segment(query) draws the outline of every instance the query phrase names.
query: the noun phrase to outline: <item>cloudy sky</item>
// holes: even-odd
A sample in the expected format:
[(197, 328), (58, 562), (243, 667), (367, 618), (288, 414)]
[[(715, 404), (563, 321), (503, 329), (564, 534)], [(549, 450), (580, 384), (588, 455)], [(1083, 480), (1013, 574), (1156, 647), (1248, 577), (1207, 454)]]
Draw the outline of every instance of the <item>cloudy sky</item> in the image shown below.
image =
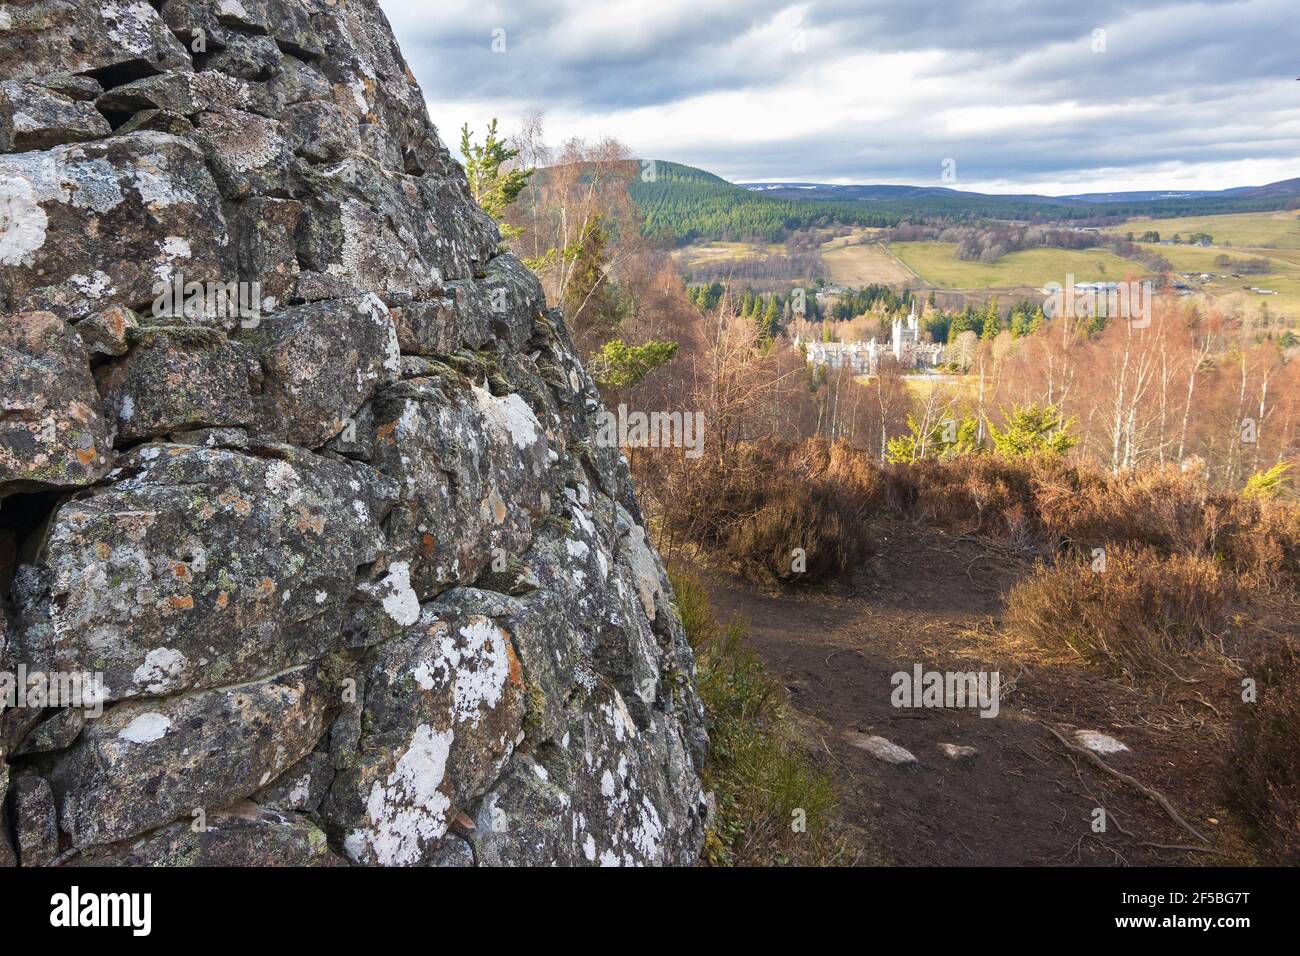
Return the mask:
[(445, 142), (454, 148), (462, 122), (479, 129), (494, 115), (509, 132), (530, 109), (544, 110), (547, 141), (615, 136), (637, 156), (695, 164), (734, 181), (806, 181), (941, 185), (945, 160), (956, 170), (956, 188), (998, 192), (1033, 191), (1051, 194), (1153, 188), (1213, 189), (1300, 177), (1300, 0), (806, 0), (381, 0)]

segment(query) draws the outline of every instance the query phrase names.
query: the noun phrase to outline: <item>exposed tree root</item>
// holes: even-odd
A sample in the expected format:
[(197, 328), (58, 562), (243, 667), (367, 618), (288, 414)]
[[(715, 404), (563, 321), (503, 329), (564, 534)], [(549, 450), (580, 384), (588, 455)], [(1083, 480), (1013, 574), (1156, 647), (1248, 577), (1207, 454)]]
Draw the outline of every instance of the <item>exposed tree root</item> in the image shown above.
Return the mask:
[(1090, 750), (1073, 744), (1052, 727), (1039, 721), (1050, 732), (1070, 751), (1083, 756), (1106, 773), (1136, 789), (1158, 804), (1172, 820), (1203, 844), (1208, 842), (1205, 837), (1185, 821), (1168, 800), (1161, 792), (1142, 783), (1131, 776), (1112, 767)]

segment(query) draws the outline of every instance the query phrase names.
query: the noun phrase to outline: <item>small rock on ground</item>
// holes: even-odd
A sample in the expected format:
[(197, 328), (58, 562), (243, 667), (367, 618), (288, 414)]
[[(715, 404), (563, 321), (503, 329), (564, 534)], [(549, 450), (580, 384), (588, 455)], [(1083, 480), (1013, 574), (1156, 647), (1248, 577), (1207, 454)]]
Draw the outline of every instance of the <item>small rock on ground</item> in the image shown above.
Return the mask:
[(843, 735), (849, 743), (865, 751), (875, 758), (884, 762), (896, 765), (914, 763), (916, 759), (914, 755), (903, 747), (899, 746), (880, 736), (862, 734), (854, 732), (847, 732)]
[(977, 748), (971, 746), (948, 743), (940, 743), (937, 745), (947, 758), (954, 760), (963, 760), (975, 756), (978, 752)]
[(1099, 732), (1086, 730), (1076, 730), (1075, 735), (1076, 739), (1080, 745), (1089, 750), (1103, 754), (1129, 751), (1130, 748), (1113, 737)]

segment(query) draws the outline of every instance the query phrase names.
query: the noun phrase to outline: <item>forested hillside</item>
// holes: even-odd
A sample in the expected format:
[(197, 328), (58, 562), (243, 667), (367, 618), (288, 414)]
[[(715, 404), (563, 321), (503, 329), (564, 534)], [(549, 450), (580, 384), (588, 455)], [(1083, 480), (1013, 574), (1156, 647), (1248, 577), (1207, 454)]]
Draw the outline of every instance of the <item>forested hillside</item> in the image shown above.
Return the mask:
[(816, 225), (840, 224), (884, 227), (898, 224), (902, 218), (900, 212), (854, 202), (784, 199), (752, 192), (697, 168), (656, 160), (652, 168), (639, 169), (629, 192), (643, 215), (645, 233), (654, 236), (666, 236), (680, 242), (703, 239), (779, 241), (790, 230)]
[(1047, 196), (1001, 196), (943, 190), (913, 190), (896, 198), (826, 197), (821, 191), (809, 191), (809, 198), (800, 198), (794, 190), (759, 191), (738, 186), (699, 168), (663, 161), (632, 161), (630, 196), (642, 212), (645, 234), (685, 242), (696, 240), (779, 241), (794, 229), (837, 224), (876, 227), (894, 226), (905, 221), (961, 221), (985, 219), (1046, 222), (1063, 220), (1100, 223), (1129, 216), (1164, 217), (1283, 209), (1297, 197), (1289, 194), (1213, 195), (1112, 203), (1054, 202)]

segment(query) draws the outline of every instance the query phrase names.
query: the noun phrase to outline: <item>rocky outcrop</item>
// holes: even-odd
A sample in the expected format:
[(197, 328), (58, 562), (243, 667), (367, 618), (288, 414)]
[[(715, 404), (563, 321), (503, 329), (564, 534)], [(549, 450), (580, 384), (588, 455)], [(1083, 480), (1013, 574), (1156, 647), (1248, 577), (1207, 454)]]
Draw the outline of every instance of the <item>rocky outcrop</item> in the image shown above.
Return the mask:
[[(428, 119), (422, 97), (374, 0), (162, 0), (156, 3), (38, 0), (0, 7), (0, 555), (0, 673), (26, 682), (0, 700), (0, 865), (334, 865), (691, 864), (700, 852), (705, 814), (698, 773), (707, 743), (687, 645), (662, 565), (648, 543), (624, 460), (596, 438), (600, 398), (535, 277), (507, 252)], [(67, 675), (95, 675), (90, 692), (68, 697)]]

